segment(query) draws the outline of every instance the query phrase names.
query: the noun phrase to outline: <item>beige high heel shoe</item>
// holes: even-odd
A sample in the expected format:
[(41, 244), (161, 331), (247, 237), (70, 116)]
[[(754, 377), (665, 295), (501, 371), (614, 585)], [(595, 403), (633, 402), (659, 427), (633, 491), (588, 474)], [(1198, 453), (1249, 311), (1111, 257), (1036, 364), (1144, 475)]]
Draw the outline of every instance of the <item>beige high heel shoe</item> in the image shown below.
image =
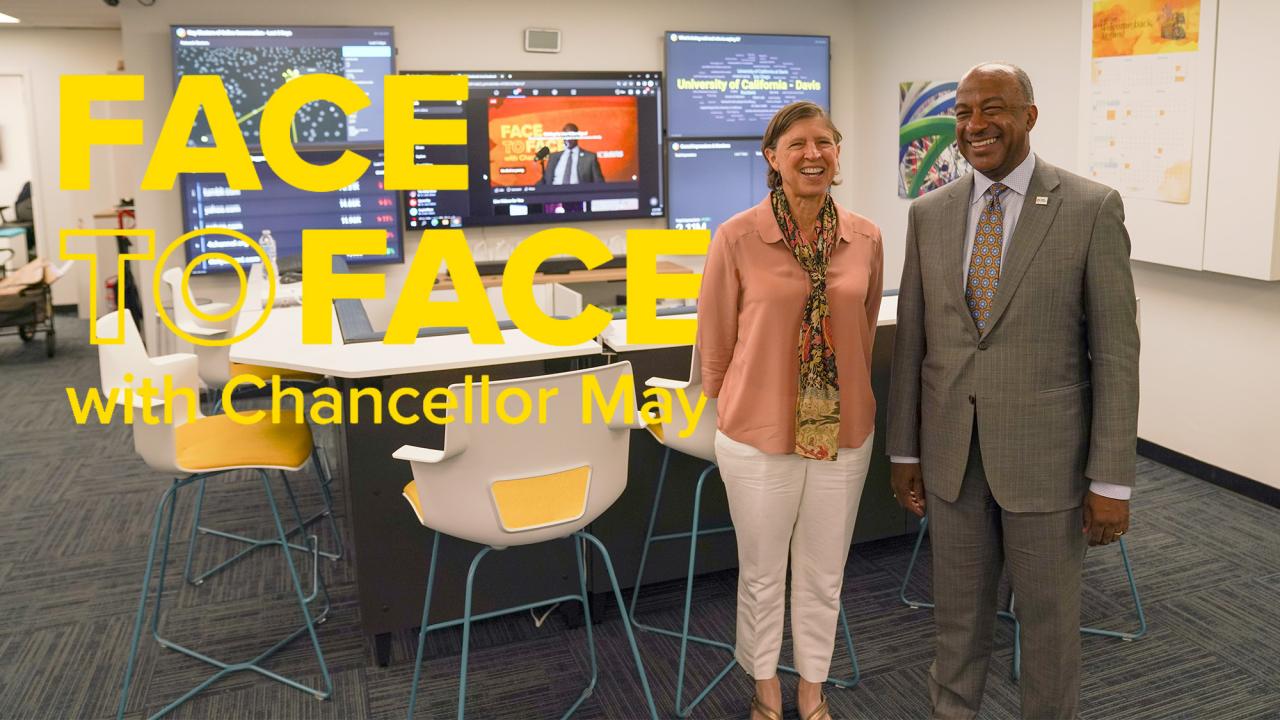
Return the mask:
[[(757, 713), (765, 718), (765, 720), (783, 720), (782, 716), (780, 712), (763, 704), (758, 697), (753, 695), (751, 702), (751, 710), (753, 714)], [(825, 708), (825, 700), (823, 706)]]
[(824, 694), (819, 705), (804, 719), (807, 720), (819, 720), (825, 717), (829, 717), (829, 710), (827, 698)]

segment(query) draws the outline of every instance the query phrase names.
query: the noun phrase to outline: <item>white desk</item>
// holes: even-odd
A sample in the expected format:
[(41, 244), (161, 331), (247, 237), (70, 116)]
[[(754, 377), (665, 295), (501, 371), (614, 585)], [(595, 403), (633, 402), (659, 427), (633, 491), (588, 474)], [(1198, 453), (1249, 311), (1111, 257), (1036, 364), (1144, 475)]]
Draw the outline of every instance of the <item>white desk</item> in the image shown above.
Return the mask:
[[(600, 335), (601, 342), (616, 353), (629, 352), (637, 350), (656, 349), (684, 346), (684, 343), (658, 344), (641, 344), (628, 342), (626, 333), (627, 323), (626, 319), (613, 320)], [(884, 297), (881, 303), (877, 325), (879, 327), (896, 324), (897, 306), (897, 295)], [(693, 313), (686, 315), (671, 315), (659, 319), (694, 317)]]
[[(343, 344), (336, 314), (331, 314), (333, 344), (309, 345), (302, 342), (302, 308), (296, 306), (274, 308), (263, 325), (255, 334), (232, 347), (230, 355), (233, 362), (284, 368), (344, 378), (366, 378), (592, 355), (601, 353), (601, 343), (592, 341), (570, 346), (554, 346), (532, 340), (516, 329), (503, 331), (504, 345), (483, 345), (473, 343), (468, 333), (420, 338), (410, 345), (391, 345), (378, 342)], [(240, 318), (236, 332), (241, 332), (256, 323), (262, 311), (245, 311)]]

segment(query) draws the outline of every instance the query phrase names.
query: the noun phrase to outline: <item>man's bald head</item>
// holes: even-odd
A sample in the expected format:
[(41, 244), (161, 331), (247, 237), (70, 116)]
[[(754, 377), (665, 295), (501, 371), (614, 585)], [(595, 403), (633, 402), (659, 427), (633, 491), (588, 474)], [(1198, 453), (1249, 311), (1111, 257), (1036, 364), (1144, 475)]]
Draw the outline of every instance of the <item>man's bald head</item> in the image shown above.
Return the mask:
[(990, 74), (988, 73), (1005, 74), (1011, 76), (1021, 92), (1024, 100), (1028, 105), (1035, 103), (1033, 86), (1028, 74), (1020, 67), (1011, 63), (997, 62), (985, 62), (974, 66), (964, 73), (961, 79), (961, 83), (972, 74), (977, 73)]

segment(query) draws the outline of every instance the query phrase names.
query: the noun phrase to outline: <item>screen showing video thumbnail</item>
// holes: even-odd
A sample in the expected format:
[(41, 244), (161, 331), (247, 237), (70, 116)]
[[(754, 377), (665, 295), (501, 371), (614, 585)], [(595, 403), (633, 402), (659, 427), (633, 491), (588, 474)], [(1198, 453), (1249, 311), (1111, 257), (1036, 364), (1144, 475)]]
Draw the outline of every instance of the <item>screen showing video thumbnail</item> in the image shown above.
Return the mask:
[(714, 234), (720, 224), (734, 215), (759, 203), (768, 193), (766, 182), (767, 162), (761, 152), (759, 140), (683, 140), (668, 142), (668, 229), (705, 229)]
[[(299, 265), (303, 229), (383, 229), (388, 234), (386, 255), (348, 255), (347, 259), (350, 264), (396, 263), (403, 261), (403, 243), (398, 218), (399, 212), (398, 193), (384, 189), (384, 152), (380, 149), (351, 150), (371, 160), (368, 169), (358, 180), (335, 192), (315, 193), (298, 189), (286, 183), (273, 172), (260, 155), (252, 157), (262, 185), (262, 191), (230, 189), (224, 174), (181, 174), (184, 221), (184, 231), (217, 227), (235, 229), (258, 241), (269, 230), (276, 245), (279, 264), (286, 267)], [(188, 262), (206, 252), (226, 253), (246, 266), (259, 262), (257, 254), (242, 242), (230, 236), (210, 234), (187, 241), (185, 250)], [(339, 157), (341, 151), (314, 151), (301, 154), (312, 164), (329, 164)], [(225, 261), (203, 261), (192, 271), (196, 274), (231, 271), (230, 265)]]
[[(260, 115), (275, 90), (294, 77), (318, 73), (338, 75), (354, 82), (370, 97), (371, 105), (348, 116), (333, 103), (318, 101), (304, 105), (293, 118), (292, 141), (297, 146), (341, 146), (380, 143), (383, 139), (383, 76), (395, 73), (393, 34), (391, 27), (235, 26), (171, 26), (175, 86), (182, 75), (220, 75), (247, 144), (252, 148), (260, 147)], [(204, 112), (199, 114), (188, 142), (190, 146), (210, 146), (214, 144)]]
[(469, 180), (467, 191), (407, 191), (404, 201), (406, 230), (458, 227), (662, 216), (664, 212), (660, 133), (661, 79), (659, 72), (585, 73), (541, 72), (432, 72), (436, 74), (466, 74), (470, 80), (468, 101), (418, 102), (414, 115), (419, 118), (461, 118), (467, 121), (467, 146), (416, 146), (415, 163), (467, 164)]
[(704, 33), (667, 31), (665, 46), (666, 65), (667, 131), (669, 137), (758, 137), (763, 135), (769, 121), (779, 108), (806, 99), (830, 110), (830, 39), (826, 36), (810, 36)]

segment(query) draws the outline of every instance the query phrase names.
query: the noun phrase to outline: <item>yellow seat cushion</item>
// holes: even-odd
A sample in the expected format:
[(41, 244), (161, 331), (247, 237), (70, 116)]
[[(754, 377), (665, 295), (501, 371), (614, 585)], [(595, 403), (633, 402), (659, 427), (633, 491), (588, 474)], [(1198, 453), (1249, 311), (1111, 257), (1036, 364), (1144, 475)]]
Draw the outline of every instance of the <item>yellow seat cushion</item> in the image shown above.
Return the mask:
[(405, 485), (402, 492), (405, 498), (410, 504), (420, 523), (422, 523), (424, 518), (415, 481), (411, 481)]
[(536, 476), (500, 480), (492, 483), (490, 489), (502, 528), (509, 532), (517, 532), (569, 522), (580, 518), (585, 512), (590, 475), (590, 464), (557, 472)]
[(305, 464), (313, 450), (313, 441), (309, 424), (296, 422), (292, 413), (282, 413), (281, 423), (261, 422), (250, 425), (242, 425), (234, 422), (226, 415), (209, 416), (178, 426), (175, 430), (178, 466), (190, 470), (207, 470), (242, 467), (272, 467), (295, 468)]
[(246, 374), (269, 380), (272, 375), (279, 375), (282, 381), (297, 381), (319, 383), (323, 382), (324, 375), (289, 369), (231, 362), (231, 373), (232, 377)]
[(665, 444), (664, 433), (664, 427), (661, 421), (654, 415), (647, 412), (644, 416), (645, 427), (658, 442)]

